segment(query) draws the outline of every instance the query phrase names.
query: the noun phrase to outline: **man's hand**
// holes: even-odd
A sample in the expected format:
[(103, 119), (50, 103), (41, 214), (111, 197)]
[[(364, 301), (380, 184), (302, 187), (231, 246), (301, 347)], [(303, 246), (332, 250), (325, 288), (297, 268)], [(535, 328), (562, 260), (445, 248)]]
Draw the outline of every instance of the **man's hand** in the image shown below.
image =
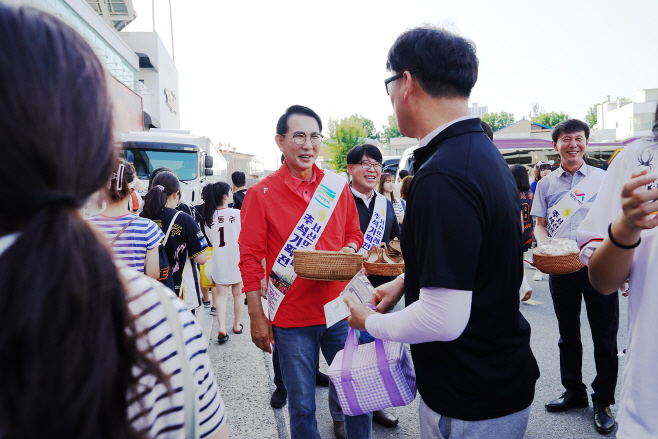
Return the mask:
[(343, 300), (347, 305), (350, 308), (351, 316), (347, 318), (348, 323), (352, 328), (363, 331), (366, 330), (365, 323), (366, 318), (373, 314), (377, 314), (372, 309), (365, 305), (361, 304), (357, 304), (354, 300), (349, 297), (345, 297)]
[(399, 301), (401, 299), (404, 287), (404, 279), (397, 277), (394, 280), (377, 287), (372, 299), (371, 303), (376, 306), (376, 311), (380, 313), (385, 313), (392, 310)]
[(247, 292), (248, 309), (251, 323), (251, 334), (252, 340), (257, 347), (265, 352), (272, 353), (273, 334), (271, 324), (263, 312), (262, 303), (260, 297), (260, 290)]

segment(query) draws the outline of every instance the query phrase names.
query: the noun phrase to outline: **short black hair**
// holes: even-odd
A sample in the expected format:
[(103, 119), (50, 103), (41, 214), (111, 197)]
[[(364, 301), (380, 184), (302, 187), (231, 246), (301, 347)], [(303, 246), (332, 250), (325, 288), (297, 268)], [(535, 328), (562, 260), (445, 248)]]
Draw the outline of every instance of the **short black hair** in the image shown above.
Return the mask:
[(557, 124), (553, 129), (551, 134), (553, 142), (557, 143), (558, 139), (562, 133), (569, 134), (575, 133), (580, 131), (584, 131), (587, 140), (589, 139), (590, 129), (588, 125), (584, 122), (578, 119), (567, 119)]
[(355, 146), (351, 148), (346, 157), (346, 162), (353, 165), (359, 163), (365, 154), (366, 155), (375, 160), (381, 164), (382, 162), (382, 155), (379, 149), (375, 145), (369, 144), (361, 144)]
[(288, 123), (289, 118), (294, 115), (300, 115), (304, 116), (313, 117), (317, 122), (319, 127), (319, 131), (322, 132), (322, 123), (320, 117), (311, 109), (307, 107), (299, 105), (293, 105), (287, 109), (285, 113), (279, 118), (276, 128), (276, 133), (279, 135), (285, 135), (288, 131), (289, 128)]
[(409, 174), (410, 173), (406, 170), (404, 169), (399, 171), (399, 176), (401, 180), (408, 176)]
[(516, 183), (517, 189), (520, 191), (526, 191), (530, 190), (530, 187), (528, 171), (523, 165), (518, 164), (514, 165), (510, 168), (513, 176)]
[(234, 185), (239, 188), (245, 186), (246, 182), (246, 178), (244, 173), (239, 171), (236, 171), (232, 173), (231, 178)]
[(386, 66), (387, 70), (400, 74), (406, 71), (419, 70), (414, 74), (423, 90), (434, 98), (450, 98), (461, 97), (468, 98), (478, 76), (478, 61), (475, 44), (469, 40), (433, 26), (426, 26), (407, 30), (399, 36), (389, 51)]
[(483, 129), (486, 135), (493, 141), (494, 133), (490, 125), (487, 123), (483, 121), (481, 121), (481, 126)]

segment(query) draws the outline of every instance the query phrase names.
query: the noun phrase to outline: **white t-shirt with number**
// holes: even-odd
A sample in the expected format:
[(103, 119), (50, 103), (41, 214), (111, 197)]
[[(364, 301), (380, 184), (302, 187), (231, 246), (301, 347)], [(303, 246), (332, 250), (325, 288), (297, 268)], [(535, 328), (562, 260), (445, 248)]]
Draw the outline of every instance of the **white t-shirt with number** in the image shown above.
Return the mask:
[(241, 282), (241, 274), (238, 266), (240, 257), (239, 253), (238, 240), (241, 228), (240, 210), (231, 208), (225, 208), (214, 211), (213, 222), (210, 228), (204, 225), (204, 231), (213, 248), (213, 253), (212, 258), (206, 265), (206, 275), (218, 285), (231, 285)]
[[(627, 339), (625, 363), (623, 370), (623, 382), (617, 418), (619, 425), (617, 435), (619, 439), (658, 438), (658, 423), (655, 418), (658, 411), (658, 375), (655, 371), (658, 363), (658, 344), (655, 339), (658, 332), (658, 320), (655, 315), (658, 308), (658, 295), (655, 290), (658, 283), (658, 228), (641, 232), (641, 244), (635, 249), (630, 274), (628, 305)], [(649, 139), (641, 139), (626, 146), (613, 161), (604, 179), (592, 208), (578, 230), (578, 243), (581, 248), (581, 260), (587, 265), (591, 256), (608, 234), (607, 228), (621, 210), (621, 193), (624, 183), (629, 180), (634, 170), (643, 165), (651, 167), (654, 174), (658, 167), (658, 145)]]

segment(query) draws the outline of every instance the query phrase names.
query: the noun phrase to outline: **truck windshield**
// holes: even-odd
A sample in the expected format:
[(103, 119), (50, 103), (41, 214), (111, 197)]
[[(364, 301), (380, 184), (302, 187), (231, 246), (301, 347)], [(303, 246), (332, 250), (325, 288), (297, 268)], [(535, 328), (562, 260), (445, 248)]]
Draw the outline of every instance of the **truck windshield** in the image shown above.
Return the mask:
[(137, 148), (122, 149), (123, 155), (126, 159), (134, 164), (138, 177), (143, 179), (147, 179), (152, 171), (159, 167), (166, 167), (172, 169), (181, 181), (190, 180), (194, 180), (197, 176), (197, 152), (170, 151), (152, 150)]

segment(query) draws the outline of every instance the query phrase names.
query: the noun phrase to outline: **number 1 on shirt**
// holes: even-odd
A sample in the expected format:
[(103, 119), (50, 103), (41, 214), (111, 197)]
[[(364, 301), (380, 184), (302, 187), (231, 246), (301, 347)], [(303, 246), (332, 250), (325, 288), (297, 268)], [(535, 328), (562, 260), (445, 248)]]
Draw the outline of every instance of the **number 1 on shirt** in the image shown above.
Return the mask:
[(220, 242), (219, 247), (224, 247), (225, 245), (224, 231), (224, 227), (220, 227), (219, 230)]

